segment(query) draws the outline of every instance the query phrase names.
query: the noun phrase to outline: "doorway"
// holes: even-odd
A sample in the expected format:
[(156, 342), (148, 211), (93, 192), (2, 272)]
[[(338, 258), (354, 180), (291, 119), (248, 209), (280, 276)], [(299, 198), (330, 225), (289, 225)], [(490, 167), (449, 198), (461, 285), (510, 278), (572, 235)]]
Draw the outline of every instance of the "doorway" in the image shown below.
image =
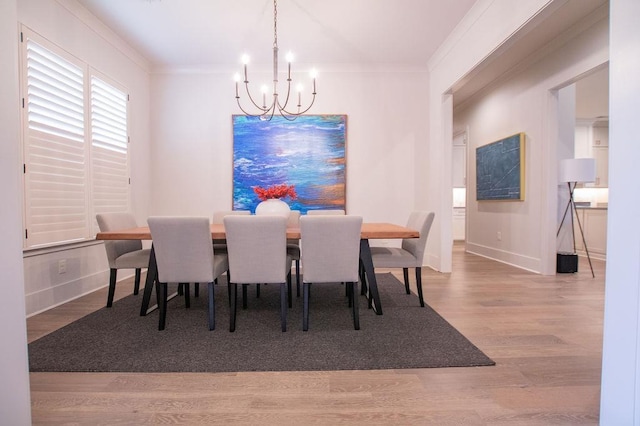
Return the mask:
[[(596, 163), (596, 177), (594, 182), (578, 184), (574, 192), (574, 198), (576, 202), (576, 211), (583, 228), (585, 245), (580, 231), (575, 222), (575, 250), (578, 255), (585, 257), (587, 248), (591, 259), (606, 260), (608, 191), (609, 111), (609, 66), (605, 66), (593, 70), (570, 85), (559, 90), (561, 94), (573, 94), (575, 101), (573, 114), (561, 114), (560, 127), (565, 126), (573, 131), (573, 146), (558, 147), (559, 158), (594, 158)], [(573, 115), (573, 122), (562, 122), (562, 120), (570, 120)]]
[(453, 202), (452, 221), (452, 235), (454, 243), (465, 241), (466, 237), (466, 194), (467, 172), (467, 130), (453, 134), (452, 158), (453, 162), (452, 167), (452, 182), (453, 190), (452, 198)]

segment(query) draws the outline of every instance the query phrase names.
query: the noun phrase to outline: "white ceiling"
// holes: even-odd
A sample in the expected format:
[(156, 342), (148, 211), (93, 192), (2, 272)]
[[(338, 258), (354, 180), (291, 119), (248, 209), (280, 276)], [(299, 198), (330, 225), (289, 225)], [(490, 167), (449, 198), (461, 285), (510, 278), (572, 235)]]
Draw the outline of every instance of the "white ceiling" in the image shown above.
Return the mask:
[[(346, 66), (361, 69), (425, 69), (430, 58), (477, 0), (278, 0), (278, 42), (281, 62), (290, 49), (295, 55), (294, 71), (305, 71), (314, 66), (319, 72)], [(273, 0), (75, 0), (86, 8), (147, 59), (155, 71), (169, 69), (210, 68), (228, 71), (238, 69), (241, 54), (250, 54), (253, 67), (269, 70), (272, 62), (273, 28)], [(559, 38), (563, 38), (570, 27), (586, 17), (608, 15), (608, 0), (561, 0), (554, 3), (525, 25), (507, 42), (454, 85), (454, 105), (460, 105), (494, 80), (504, 77), (514, 70), (536, 60), (539, 52)]]
[[(316, 66), (319, 70), (345, 64), (367, 67), (414, 67), (425, 68), (428, 60), (471, 7), (476, 0), (278, 0), (278, 41), (282, 61), (287, 50), (293, 51), (297, 62)], [(239, 63), (241, 54), (251, 54), (253, 64), (270, 64), (273, 41), (273, 0), (77, 0), (149, 60), (155, 69), (221, 66), (234, 66)]]

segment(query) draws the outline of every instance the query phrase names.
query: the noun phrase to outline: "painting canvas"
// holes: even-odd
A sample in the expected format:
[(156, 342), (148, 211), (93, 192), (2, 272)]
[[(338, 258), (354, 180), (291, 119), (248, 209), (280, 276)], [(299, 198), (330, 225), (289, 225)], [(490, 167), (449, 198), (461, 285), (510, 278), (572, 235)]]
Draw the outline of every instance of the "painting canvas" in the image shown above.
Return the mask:
[(525, 137), (524, 133), (519, 133), (480, 147), (476, 148), (476, 186), (477, 200), (524, 200), (524, 169)]
[(260, 200), (254, 191), (254, 187), (266, 188), (275, 185), (293, 185), (297, 195), (296, 200), (284, 199), (290, 206), (292, 210), (300, 210), (303, 214), (310, 210), (319, 209), (346, 209), (346, 139), (347, 115), (303, 115), (292, 121), (275, 115), (270, 122), (254, 117), (233, 115), (233, 210), (249, 210), (253, 213)]

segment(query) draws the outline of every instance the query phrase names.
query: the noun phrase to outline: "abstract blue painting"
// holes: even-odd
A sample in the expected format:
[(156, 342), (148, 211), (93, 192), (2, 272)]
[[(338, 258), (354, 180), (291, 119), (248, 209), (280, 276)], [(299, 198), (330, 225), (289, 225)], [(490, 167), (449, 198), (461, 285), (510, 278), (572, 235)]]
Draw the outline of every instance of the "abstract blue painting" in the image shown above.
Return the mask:
[(256, 117), (233, 115), (233, 210), (249, 210), (253, 213), (260, 200), (254, 191), (254, 187), (266, 188), (275, 185), (294, 185), (297, 196), (296, 200), (284, 199), (290, 206), (292, 210), (300, 210), (302, 214), (315, 209), (346, 209), (346, 139), (347, 115), (303, 115), (292, 121), (275, 115), (270, 122)]
[(476, 148), (476, 197), (478, 201), (489, 200), (524, 200), (524, 169), (525, 137), (524, 133), (519, 133), (480, 147)]

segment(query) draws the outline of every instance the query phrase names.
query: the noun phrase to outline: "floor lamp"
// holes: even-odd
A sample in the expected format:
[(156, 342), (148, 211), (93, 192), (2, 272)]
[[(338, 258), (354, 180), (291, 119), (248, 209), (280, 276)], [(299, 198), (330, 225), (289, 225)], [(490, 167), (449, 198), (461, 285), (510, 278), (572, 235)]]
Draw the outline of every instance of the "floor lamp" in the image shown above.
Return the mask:
[(571, 211), (571, 227), (573, 242), (573, 247), (574, 253), (576, 252), (575, 243), (575, 231), (573, 223), (574, 212), (581, 235), (585, 250), (593, 277), (595, 277), (591, 261), (582, 226), (577, 212), (573, 195), (577, 184), (580, 183), (594, 182), (596, 179), (596, 168), (595, 159), (591, 158), (580, 158), (576, 159), (566, 159), (560, 161), (559, 174), (559, 181), (567, 184), (569, 192), (569, 200), (557, 233), (558, 237), (568, 212)]

